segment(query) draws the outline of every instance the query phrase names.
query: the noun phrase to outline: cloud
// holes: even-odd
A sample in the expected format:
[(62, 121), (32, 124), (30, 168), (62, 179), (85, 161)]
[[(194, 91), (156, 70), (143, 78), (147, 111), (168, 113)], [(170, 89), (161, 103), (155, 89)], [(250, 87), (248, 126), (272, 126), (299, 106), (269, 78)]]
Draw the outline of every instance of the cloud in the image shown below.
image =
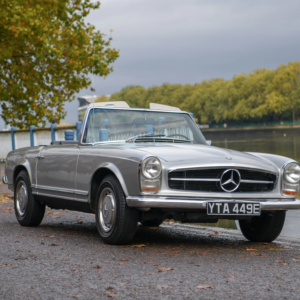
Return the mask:
[[(103, 33), (113, 38), (112, 46), (120, 50), (120, 56), (114, 65), (114, 72), (105, 79), (96, 77), (95, 82), (96, 94), (111, 94), (130, 84), (146, 86), (159, 85), (166, 82), (173, 83), (193, 83), (208, 79), (221, 77), (229, 79), (236, 74), (244, 72), (248, 73), (257, 68), (264, 68), (275, 69), (279, 64), (299, 60), (300, 41), (299, 36), (300, 20), (299, 16), (300, 6), (300, 0), (254, 0), (250, 1), (230, 0), (128, 0), (124, 1), (114, 0), (103, 0), (99, 10), (93, 12), (87, 17), (86, 21), (92, 24)], [(73, 102), (66, 104), (68, 114), (66, 121), (76, 123), (78, 100)], [(79, 95), (92, 95), (90, 90), (82, 90)]]

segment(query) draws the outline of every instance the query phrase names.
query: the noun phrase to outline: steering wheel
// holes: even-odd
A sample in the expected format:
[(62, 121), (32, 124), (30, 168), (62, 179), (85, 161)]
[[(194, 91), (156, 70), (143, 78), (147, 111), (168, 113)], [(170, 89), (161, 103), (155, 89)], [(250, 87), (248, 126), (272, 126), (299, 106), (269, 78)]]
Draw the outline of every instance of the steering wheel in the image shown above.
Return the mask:
[(173, 134), (166, 136), (169, 137), (177, 136), (185, 138), (187, 140), (191, 140), (189, 138), (184, 135), (180, 134)]

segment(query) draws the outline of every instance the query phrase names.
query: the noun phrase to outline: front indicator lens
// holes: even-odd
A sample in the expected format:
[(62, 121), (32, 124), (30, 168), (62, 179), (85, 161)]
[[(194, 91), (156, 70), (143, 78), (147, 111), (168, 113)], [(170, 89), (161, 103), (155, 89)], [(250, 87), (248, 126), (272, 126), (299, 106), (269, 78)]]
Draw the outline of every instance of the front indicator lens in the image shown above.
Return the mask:
[(284, 172), (285, 172), (285, 178), (291, 183), (297, 183), (300, 179), (300, 166), (298, 164), (294, 163), (291, 163), (287, 165)]
[(299, 185), (297, 184), (292, 184), (284, 183), (283, 186), (283, 194), (290, 196), (297, 196), (299, 192)]
[(159, 179), (153, 180), (141, 179), (141, 188), (142, 192), (151, 193), (158, 192), (160, 188), (160, 181)]

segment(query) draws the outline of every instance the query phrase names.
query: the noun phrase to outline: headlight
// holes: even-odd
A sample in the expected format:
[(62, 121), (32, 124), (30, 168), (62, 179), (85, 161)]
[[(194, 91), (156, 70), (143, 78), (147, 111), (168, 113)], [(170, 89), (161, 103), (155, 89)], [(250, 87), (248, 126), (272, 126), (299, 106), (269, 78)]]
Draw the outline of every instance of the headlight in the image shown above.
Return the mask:
[(299, 182), (300, 178), (300, 166), (298, 164), (294, 163), (291, 163), (287, 165), (284, 171), (284, 174), (287, 181), (291, 183), (295, 183)]
[(160, 190), (161, 182), (161, 175), (162, 167), (159, 159), (155, 157), (148, 157), (142, 162), (140, 176), (140, 183), (141, 191), (144, 193), (150, 193), (150, 194), (158, 192)]
[(142, 171), (144, 176), (149, 179), (153, 179), (157, 178), (160, 174), (162, 169), (160, 161), (157, 158), (153, 157), (149, 157), (143, 162), (142, 167)]

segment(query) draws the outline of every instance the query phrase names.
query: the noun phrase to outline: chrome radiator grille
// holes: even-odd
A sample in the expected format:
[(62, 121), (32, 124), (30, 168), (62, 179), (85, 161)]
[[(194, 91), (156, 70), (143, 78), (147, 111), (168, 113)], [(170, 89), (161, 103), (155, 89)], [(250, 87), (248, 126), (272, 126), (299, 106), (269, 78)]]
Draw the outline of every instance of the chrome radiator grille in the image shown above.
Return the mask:
[(268, 192), (273, 190), (276, 182), (277, 176), (276, 174), (262, 171), (248, 169), (234, 168), (219, 168), (217, 169), (213, 168), (211, 169), (176, 170), (169, 173), (168, 180), (169, 188), (179, 190), (181, 190), (215, 192), (232, 192), (236, 193), (257, 192)]

